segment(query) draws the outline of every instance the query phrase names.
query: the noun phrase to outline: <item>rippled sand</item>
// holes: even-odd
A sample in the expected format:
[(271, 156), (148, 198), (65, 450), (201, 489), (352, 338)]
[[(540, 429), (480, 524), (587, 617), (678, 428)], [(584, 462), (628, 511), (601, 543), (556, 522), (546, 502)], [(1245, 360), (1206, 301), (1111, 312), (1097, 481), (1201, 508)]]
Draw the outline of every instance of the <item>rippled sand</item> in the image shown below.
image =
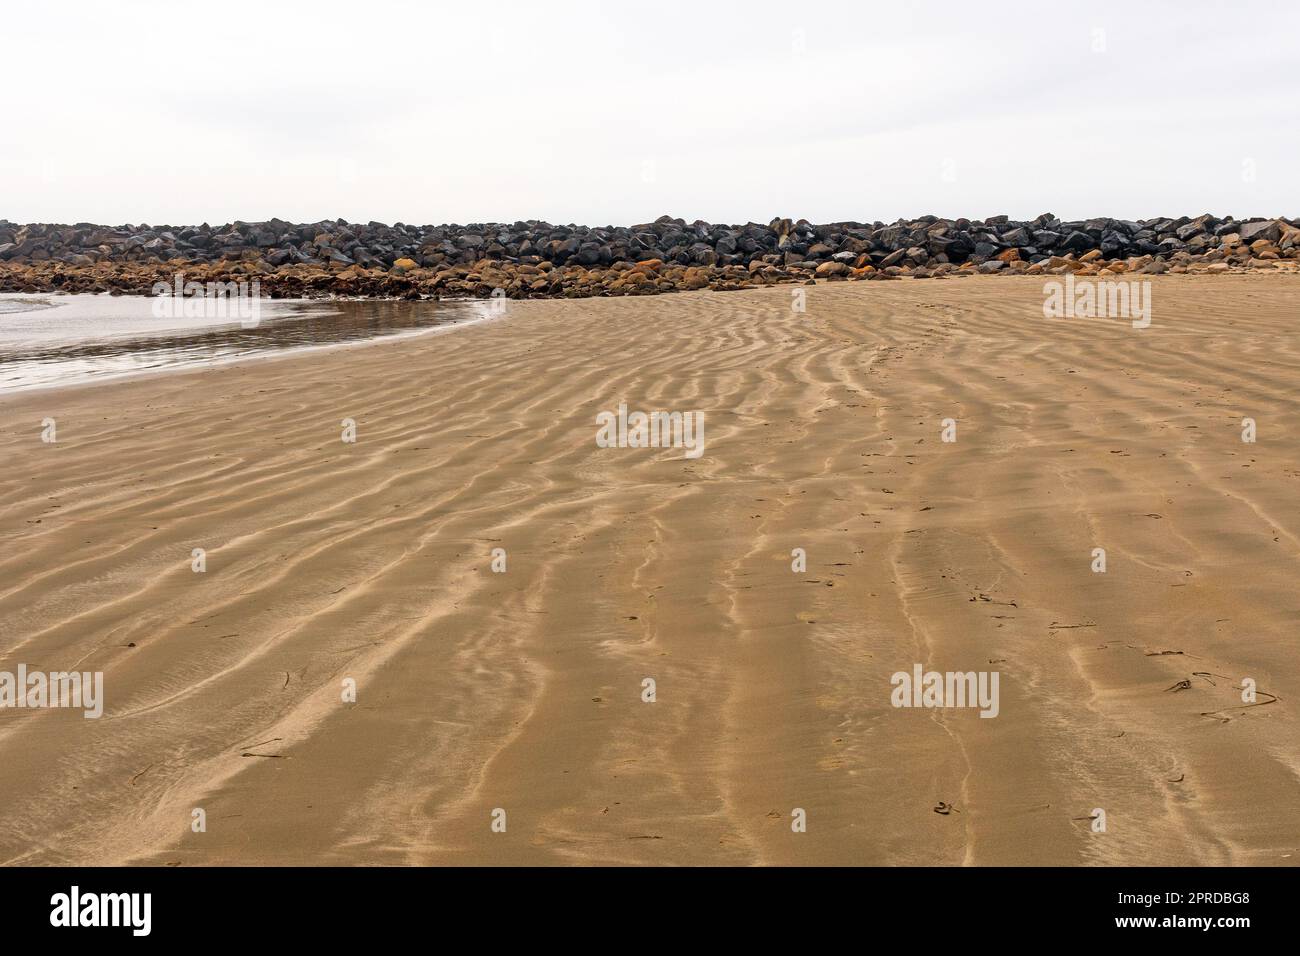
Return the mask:
[[(1157, 277), (1151, 328), (1136, 332), (1123, 320), (1044, 320), (1042, 283), (1024, 278), (834, 284), (807, 289), (807, 314), (792, 313), (790, 289), (514, 304), (505, 319), (438, 335), (0, 400), (0, 665), (104, 670), (108, 705), (100, 721), (72, 712), (0, 710), (0, 859), (12, 863), (684, 863), (1051, 864), (1296, 863), (1300, 733), (1294, 709), (1300, 666), (1300, 441), (1295, 430), (1300, 371), (1296, 277)], [(704, 412), (707, 449), (694, 462), (671, 450), (597, 448), (595, 416), (623, 401), (633, 408)], [(1000, 714), (890, 707), (891, 673), (924, 667), (1001, 673)], [(1244, 709), (1237, 685), (1248, 676), (1278, 702)], [(57, 419), (58, 444), (39, 441), (44, 417)], [(1244, 416), (1257, 420), (1258, 443), (1240, 441)], [(191, 549), (207, 549), (207, 573), (191, 572)], [(791, 549), (807, 549), (807, 573), (791, 572)], [(1107, 573), (1091, 572), (1092, 548), (1107, 549)], [(957, 442), (940, 442), (941, 419), (957, 420)], [(340, 441), (342, 419), (356, 419), (358, 443)], [(496, 547), (508, 552), (506, 574), (489, 568)], [(807, 833), (791, 832), (793, 809), (806, 810)], [(357, 681), (356, 703), (340, 701), (345, 678)], [(193, 809), (206, 810), (207, 832), (191, 831)], [(1107, 833), (1091, 832), (1095, 808), (1106, 810)], [(656, 680), (657, 701), (640, 700), (645, 677)], [(507, 811), (506, 833), (491, 830), (495, 808)]]

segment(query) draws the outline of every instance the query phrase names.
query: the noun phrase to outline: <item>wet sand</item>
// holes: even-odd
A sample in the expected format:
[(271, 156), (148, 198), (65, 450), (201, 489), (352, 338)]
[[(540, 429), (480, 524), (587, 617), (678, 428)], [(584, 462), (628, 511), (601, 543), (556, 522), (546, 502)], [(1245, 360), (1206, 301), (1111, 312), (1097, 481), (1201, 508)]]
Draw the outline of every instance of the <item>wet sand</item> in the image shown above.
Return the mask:
[(482, 302), (425, 302), (418, 306), (398, 300), (179, 299), (101, 295), (33, 296), (0, 296), (0, 395), (19, 390), (101, 382), (148, 372), (181, 370), (296, 350), (321, 348), (391, 336), (423, 334), (430, 330), (490, 318), (491, 308)]
[[(0, 668), (103, 670), (107, 703), (101, 720), (64, 710), (0, 710), (0, 860), (10, 864), (1294, 864), (1300, 851), (1300, 732), (1294, 708), (1300, 675), (1300, 441), (1294, 432), (1300, 383), (1296, 276), (1154, 277), (1150, 329), (1113, 319), (1045, 320), (1042, 281), (1019, 278), (824, 284), (807, 290), (807, 313), (792, 313), (790, 289), (512, 304), (504, 319), (434, 335), (0, 399)], [(597, 448), (595, 415), (623, 401), (633, 408), (704, 412), (707, 449), (696, 461), (673, 449)], [(914, 668), (1000, 672), (1000, 711), (892, 708), (890, 675)], [(1238, 688), (1247, 676), (1278, 702), (1245, 708)], [(40, 442), (43, 418), (57, 420), (57, 444)], [(1258, 442), (1240, 441), (1244, 416), (1257, 420)], [(791, 571), (791, 549), (806, 549), (807, 573)], [(340, 441), (342, 419), (357, 421), (357, 443)], [(1107, 549), (1106, 574), (1091, 571), (1094, 547)], [(191, 571), (192, 548), (206, 549), (207, 572)], [(507, 550), (507, 572), (492, 572), (492, 548)], [(942, 419), (957, 421), (957, 441), (941, 442)], [(793, 809), (806, 811), (807, 832), (791, 832)], [(1106, 833), (1091, 831), (1095, 808), (1106, 810)], [(492, 831), (494, 809), (506, 810), (506, 833)], [(656, 681), (656, 701), (642, 702), (643, 679)]]

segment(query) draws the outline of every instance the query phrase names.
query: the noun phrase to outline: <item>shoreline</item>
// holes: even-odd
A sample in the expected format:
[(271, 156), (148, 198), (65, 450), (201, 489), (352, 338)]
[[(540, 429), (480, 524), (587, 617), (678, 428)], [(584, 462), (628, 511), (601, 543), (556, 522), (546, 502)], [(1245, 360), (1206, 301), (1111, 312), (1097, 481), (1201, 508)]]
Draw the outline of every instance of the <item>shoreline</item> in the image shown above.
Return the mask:
[[(65, 350), (68, 354), (67, 361), (87, 361), (76, 354), (87, 345), (122, 345), (125, 350), (112, 357), (155, 355), (160, 361), (170, 354), (174, 358), (165, 365), (122, 370), (80, 371), (71, 380), (0, 386), (0, 399), (36, 391), (96, 386), (135, 377), (177, 373), (295, 355), (299, 353), (373, 344), (385, 340), (402, 340), (437, 332), (446, 332), (503, 318), (480, 303), (476, 306), (448, 303), (440, 303), (467, 312), (464, 318), (451, 317), (442, 322), (376, 333), (368, 337), (273, 346), (208, 357), (180, 356), (183, 343), (193, 344), (209, 337), (248, 332), (247, 327), (223, 321), (217, 324), (152, 330), (109, 333), (102, 338), (88, 337), (63, 343), (52, 343), (44, 346), (46, 353), (55, 354)], [(258, 328), (270, 330), (279, 325), (292, 329), (299, 322), (320, 321), (321, 316), (297, 316), (286, 313), (259, 324)], [(324, 300), (273, 300), (278, 304), (315, 306)], [(113, 297), (116, 303), (148, 297)], [(150, 349), (155, 343), (166, 343), (167, 348), (161, 351)], [(428, 303), (427, 308), (436, 309), (435, 303)], [(374, 300), (357, 300), (359, 305)], [(419, 304), (411, 303), (409, 308), (419, 308)], [(342, 313), (331, 313), (341, 319)], [(125, 349), (133, 345), (139, 349)]]

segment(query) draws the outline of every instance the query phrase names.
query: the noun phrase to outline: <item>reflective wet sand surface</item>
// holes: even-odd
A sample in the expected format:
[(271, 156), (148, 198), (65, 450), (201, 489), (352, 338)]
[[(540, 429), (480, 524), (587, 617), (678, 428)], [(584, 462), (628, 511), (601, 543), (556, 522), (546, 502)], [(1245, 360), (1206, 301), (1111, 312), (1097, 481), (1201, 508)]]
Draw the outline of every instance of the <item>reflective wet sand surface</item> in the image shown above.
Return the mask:
[(159, 318), (153, 315), (157, 298), (74, 295), (70, 296), (0, 296), (0, 391), (83, 383), (151, 371), (217, 363), (304, 348), (323, 347), (443, 327), (475, 319), (485, 314), (482, 304), (462, 302), (259, 300), (257, 322), (241, 316), (233, 304), (220, 309), (208, 302), (211, 317), (199, 315)]

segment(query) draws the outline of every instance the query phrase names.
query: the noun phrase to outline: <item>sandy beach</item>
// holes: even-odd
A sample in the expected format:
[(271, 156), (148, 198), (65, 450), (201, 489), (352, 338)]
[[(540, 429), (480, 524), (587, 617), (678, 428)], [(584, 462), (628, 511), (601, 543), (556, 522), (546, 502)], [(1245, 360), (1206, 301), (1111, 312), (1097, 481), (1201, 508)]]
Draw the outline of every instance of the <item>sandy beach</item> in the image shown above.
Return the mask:
[[(0, 398), (0, 667), (104, 672), (104, 716), (57, 709), (0, 711), (0, 862), (8, 864), (859, 864), (966, 865), (1295, 864), (1300, 858), (1300, 661), (1295, 652), (1300, 566), (1300, 344), (1296, 332), (1300, 276), (1151, 276), (1152, 323), (1043, 317), (1043, 281), (1024, 277), (819, 284), (806, 290), (806, 313), (791, 311), (791, 287), (625, 298), (513, 302), (499, 319), (439, 334)], [(672, 448), (599, 448), (596, 415), (619, 407), (702, 412), (707, 446), (695, 460)], [(913, 668), (1000, 673), (1000, 712), (892, 707), (890, 675)], [(1258, 685), (1258, 706), (1243, 705), (1243, 680)], [(44, 419), (57, 422), (57, 443), (41, 442)], [(1257, 422), (1257, 442), (1242, 442), (1244, 417)]]

